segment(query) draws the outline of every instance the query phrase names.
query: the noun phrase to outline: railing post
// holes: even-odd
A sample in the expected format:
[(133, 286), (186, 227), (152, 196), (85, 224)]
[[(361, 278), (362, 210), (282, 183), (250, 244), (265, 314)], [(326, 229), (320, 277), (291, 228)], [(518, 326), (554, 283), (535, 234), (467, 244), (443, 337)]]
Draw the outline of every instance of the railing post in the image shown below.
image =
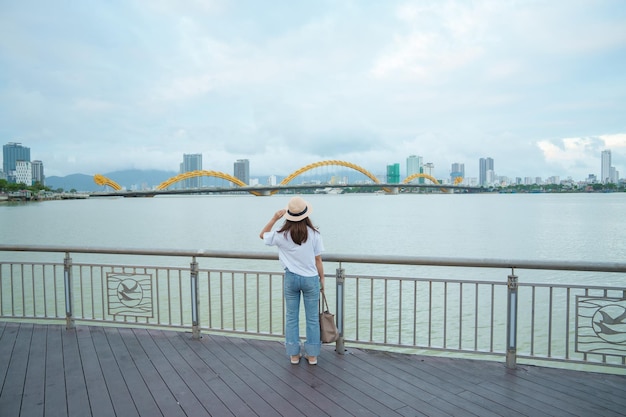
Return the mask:
[(200, 338), (200, 330), (198, 314), (199, 307), (198, 292), (198, 264), (194, 255), (190, 266), (191, 301), (192, 323), (192, 336), (195, 340)]
[(508, 289), (507, 318), (507, 341), (506, 364), (507, 368), (511, 369), (515, 369), (516, 365), (516, 350), (517, 344), (516, 340), (517, 332), (518, 290), (518, 277), (515, 275), (513, 270), (512, 274), (508, 276), (507, 285)]
[(74, 328), (73, 310), (72, 293), (72, 278), (71, 280), (72, 262), (69, 252), (66, 252), (64, 260), (64, 280), (65, 298), (66, 320), (66, 331)]
[(336, 313), (337, 328), (339, 333), (339, 337), (336, 343), (336, 352), (340, 354), (344, 354), (345, 350), (344, 345), (344, 306), (345, 294), (344, 290), (345, 274), (345, 270), (341, 267), (336, 269), (336, 301), (337, 315)]

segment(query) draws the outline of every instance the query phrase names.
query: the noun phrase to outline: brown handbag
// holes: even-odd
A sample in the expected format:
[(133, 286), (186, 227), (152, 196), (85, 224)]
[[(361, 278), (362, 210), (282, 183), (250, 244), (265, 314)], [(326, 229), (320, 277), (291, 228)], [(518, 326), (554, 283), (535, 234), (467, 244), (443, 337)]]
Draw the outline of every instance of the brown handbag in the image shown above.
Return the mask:
[(337, 328), (335, 322), (334, 314), (330, 313), (329, 310), (327, 301), (324, 292), (322, 292), (322, 297), (321, 301), (319, 317), (320, 327), (320, 337), (322, 343), (332, 343), (337, 341), (339, 337), (338, 329)]

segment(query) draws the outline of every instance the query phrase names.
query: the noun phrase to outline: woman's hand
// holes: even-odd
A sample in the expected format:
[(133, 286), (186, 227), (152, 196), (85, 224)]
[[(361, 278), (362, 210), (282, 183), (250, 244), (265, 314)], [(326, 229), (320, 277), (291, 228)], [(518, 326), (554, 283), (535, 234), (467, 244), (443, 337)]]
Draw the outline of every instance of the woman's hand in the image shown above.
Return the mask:
[(286, 210), (284, 209), (280, 209), (282, 210), (279, 210), (274, 214), (273, 219), (276, 221), (283, 217), (286, 212)]
[(316, 268), (318, 273), (320, 286), (320, 291), (322, 292), (324, 291), (325, 283), (325, 278), (322, 259), (321, 255), (317, 255), (316, 257), (315, 255), (315, 260)]
[(260, 238), (263, 239), (264, 232), (265, 233), (271, 231), (274, 225), (279, 219), (283, 217), (287, 210), (283, 209), (282, 209), (275, 212), (271, 219), (260, 232)]

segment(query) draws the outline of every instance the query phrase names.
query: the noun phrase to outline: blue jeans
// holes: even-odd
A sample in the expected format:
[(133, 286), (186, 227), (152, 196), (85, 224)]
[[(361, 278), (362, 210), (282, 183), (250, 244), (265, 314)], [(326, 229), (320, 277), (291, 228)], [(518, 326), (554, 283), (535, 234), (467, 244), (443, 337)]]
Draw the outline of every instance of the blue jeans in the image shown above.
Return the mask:
[(305, 353), (310, 356), (318, 356), (321, 349), (321, 343), (319, 321), (319, 305), (320, 289), (319, 276), (304, 277), (293, 273), (286, 269), (284, 281), (284, 293), (286, 309), (286, 328), (285, 330), (286, 342), (285, 341), (287, 356), (299, 355), (301, 350), (300, 343), (299, 325), (300, 295), (302, 293), (304, 304), (306, 320), (306, 340), (304, 346)]

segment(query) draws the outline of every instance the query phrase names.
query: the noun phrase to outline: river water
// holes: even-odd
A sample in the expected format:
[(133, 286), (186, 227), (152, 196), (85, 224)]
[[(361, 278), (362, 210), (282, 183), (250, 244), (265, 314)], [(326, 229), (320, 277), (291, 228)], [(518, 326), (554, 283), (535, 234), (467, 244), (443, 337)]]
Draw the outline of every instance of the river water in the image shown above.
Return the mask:
[[(623, 262), (626, 254), (626, 193), (572, 194), (411, 194), (389, 195), (361, 194), (326, 195), (304, 195), (313, 207), (312, 219), (323, 235), (326, 252), (345, 254), (402, 255), (444, 257), (606, 262)], [(273, 250), (264, 246), (258, 236), (259, 232), (275, 211), (286, 206), (289, 196), (258, 197), (249, 195), (211, 195), (207, 196), (166, 196), (150, 198), (92, 198), (84, 200), (65, 200), (30, 203), (0, 203), (0, 243), (5, 244), (29, 244), (174, 249), (247, 250), (255, 251)]]

